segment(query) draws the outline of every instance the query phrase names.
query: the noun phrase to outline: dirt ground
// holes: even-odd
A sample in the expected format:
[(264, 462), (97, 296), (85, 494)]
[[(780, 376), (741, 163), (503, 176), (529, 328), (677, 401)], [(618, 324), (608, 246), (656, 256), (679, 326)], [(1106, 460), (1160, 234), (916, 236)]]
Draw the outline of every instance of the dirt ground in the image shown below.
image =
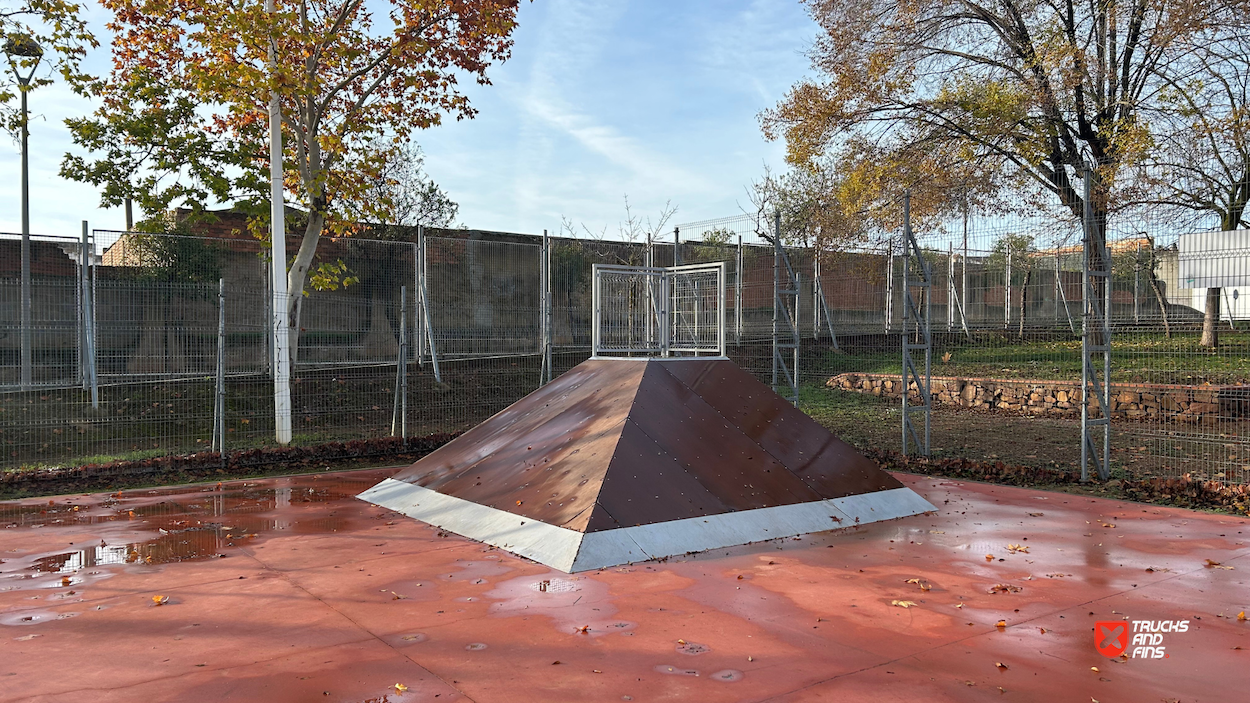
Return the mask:
[[(931, 419), (931, 445), (934, 458), (961, 457), (974, 460), (996, 460), (1015, 465), (1080, 471), (1080, 420), (935, 406)], [(1112, 423), (1112, 478), (1179, 477), (1187, 473), (1202, 478), (1233, 483), (1250, 481), (1250, 445), (1244, 440), (1250, 433), (1247, 423), (1223, 423), (1217, 432), (1197, 432), (1192, 426), (1174, 427), (1124, 421)], [(898, 399), (886, 399), (811, 385), (802, 389), (801, 408), (848, 443), (861, 448), (899, 449), (901, 442), (901, 411)]]

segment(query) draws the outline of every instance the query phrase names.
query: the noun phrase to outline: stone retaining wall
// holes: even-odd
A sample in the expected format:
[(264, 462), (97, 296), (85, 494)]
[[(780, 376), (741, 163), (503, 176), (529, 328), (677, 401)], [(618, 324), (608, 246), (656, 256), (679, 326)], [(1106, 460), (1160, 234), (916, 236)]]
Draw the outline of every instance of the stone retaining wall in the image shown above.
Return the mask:
[[(1111, 417), (1143, 420), (1161, 419), (1194, 424), (1213, 424), (1221, 418), (1250, 417), (1250, 386), (1196, 386), (1153, 384), (1112, 384)], [(1080, 417), (1080, 383), (1076, 381), (1012, 380), (1006, 379), (943, 377), (934, 376), (931, 388), (934, 403), (979, 409), (1056, 416)], [(900, 397), (902, 383), (899, 375), (847, 373), (829, 378), (827, 387), (879, 396)], [(1090, 417), (1101, 415), (1095, 398), (1090, 401)], [(912, 383), (909, 390), (911, 397), (920, 398), (916, 385)]]

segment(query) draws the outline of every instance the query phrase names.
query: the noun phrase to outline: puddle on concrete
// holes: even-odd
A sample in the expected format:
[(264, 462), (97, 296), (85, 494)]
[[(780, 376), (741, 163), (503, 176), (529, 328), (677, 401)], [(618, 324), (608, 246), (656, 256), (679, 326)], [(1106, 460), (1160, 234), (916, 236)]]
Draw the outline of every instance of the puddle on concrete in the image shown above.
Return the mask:
[(0, 592), (40, 589), (80, 589), (120, 568), (140, 569), (153, 565), (228, 557), (233, 548), (252, 545), (274, 534), (322, 534), (348, 529), (350, 520), (372, 517), (370, 508), (353, 497), (390, 473), (384, 470), (343, 475), (286, 477), (266, 480), (136, 491), (0, 503), (0, 527), (7, 529), (70, 529), (78, 540), (85, 531), (90, 538), (73, 549), (21, 554), (6, 553), (0, 560)]
[(690, 642), (677, 645), (676, 650), (679, 653), (689, 655), (697, 655), (705, 653), (711, 650), (709, 646), (699, 643)]
[(558, 631), (593, 637), (616, 633), (627, 634), (636, 627), (636, 623), (612, 619), (618, 608), (609, 600), (609, 589), (606, 583), (584, 576), (570, 576), (555, 571), (543, 576), (529, 575), (501, 582), (483, 596), (498, 601), (489, 606), (488, 613), (504, 617), (541, 615), (550, 618)]

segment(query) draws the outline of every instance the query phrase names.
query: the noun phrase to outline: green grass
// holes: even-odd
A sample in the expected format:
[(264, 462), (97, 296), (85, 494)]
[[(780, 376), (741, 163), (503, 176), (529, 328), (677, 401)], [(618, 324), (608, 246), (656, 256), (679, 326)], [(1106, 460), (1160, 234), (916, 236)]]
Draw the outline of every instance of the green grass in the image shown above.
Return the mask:
[[(1193, 385), (1207, 383), (1222, 385), (1250, 382), (1250, 335), (1224, 333), (1221, 348), (1213, 351), (1199, 346), (1197, 334), (1178, 334), (1169, 339), (1153, 334), (1124, 333), (1112, 340), (1112, 380), (1121, 382), (1180, 384)], [(1009, 378), (1056, 380), (1079, 380), (1081, 375), (1081, 340), (1017, 340), (1001, 335), (981, 335), (973, 343), (951, 344), (934, 348), (931, 373), (937, 376)], [(845, 352), (827, 352), (819, 362), (821, 370), (833, 375), (850, 372), (863, 373), (899, 374), (901, 352), (897, 349), (865, 349), (847, 345)]]

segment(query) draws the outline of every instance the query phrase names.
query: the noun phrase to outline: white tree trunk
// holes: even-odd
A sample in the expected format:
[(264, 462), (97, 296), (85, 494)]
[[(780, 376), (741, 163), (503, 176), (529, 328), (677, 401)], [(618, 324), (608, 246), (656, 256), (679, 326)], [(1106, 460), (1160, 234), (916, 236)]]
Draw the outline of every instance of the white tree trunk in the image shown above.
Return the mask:
[(1206, 294), (1202, 336), (1200, 340), (1200, 346), (1215, 348), (1219, 346), (1218, 335), (1218, 328), (1220, 316), (1221, 288), (1208, 288)]
[(304, 295), (304, 288), (324, 225), (325, 219), (323, 214), (316, 212), (310, 213), (306, 231), (297, 254), (287, 273), (288, 291), (289, 348), (292, 368), (297, 361), (299, 334), (301, 330), (300, 317)]

